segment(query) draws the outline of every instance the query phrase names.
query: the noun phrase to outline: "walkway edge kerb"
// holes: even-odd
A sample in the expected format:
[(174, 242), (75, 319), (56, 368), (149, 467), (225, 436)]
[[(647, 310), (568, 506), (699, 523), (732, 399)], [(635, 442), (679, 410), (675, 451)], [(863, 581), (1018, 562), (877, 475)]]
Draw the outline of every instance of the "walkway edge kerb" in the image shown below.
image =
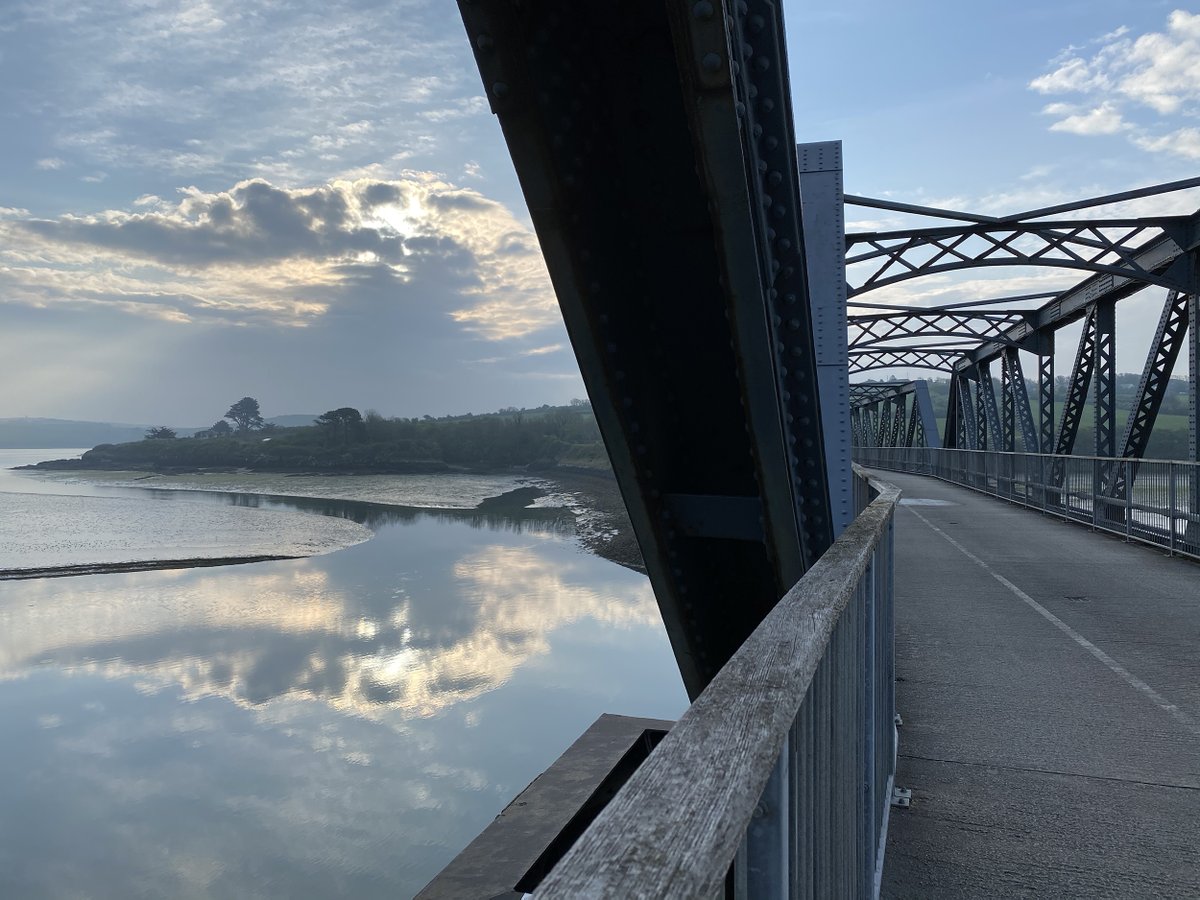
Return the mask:
[(838, 621), (886, 530), (899, 500), (900, 489), (870, 477), (877, 496), (798, 583), (779, 602), (703, 692), (658, 747), (536, 890), (538, 900), (557, 898), (643, 897), (688, 898), (713, 896), (722, 884)]

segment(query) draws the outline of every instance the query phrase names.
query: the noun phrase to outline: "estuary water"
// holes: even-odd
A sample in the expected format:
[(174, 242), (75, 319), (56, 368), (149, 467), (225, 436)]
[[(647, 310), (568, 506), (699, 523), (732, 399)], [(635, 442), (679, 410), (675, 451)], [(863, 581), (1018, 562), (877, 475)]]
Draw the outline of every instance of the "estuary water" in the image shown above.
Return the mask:
[[(575, 534), (575, 515), (546, 502), (532, 509), (478, 503), (518, 487), (516, 479), (439, 476), (286, 479), (280, 476), (211, 476), (141, 481), (105, 473), (26, 474), (1, 470), (0, 569), (150, 559), (315, 553), (307, 557), (234, 566), (0, 581), (0, 897), (358, 898), (411, 896), (603, 712), (677, 718), (687, 702), (646, 578), (584, 551)], [(67, 455), (64, 451), (0, 451), (0, 465)]]

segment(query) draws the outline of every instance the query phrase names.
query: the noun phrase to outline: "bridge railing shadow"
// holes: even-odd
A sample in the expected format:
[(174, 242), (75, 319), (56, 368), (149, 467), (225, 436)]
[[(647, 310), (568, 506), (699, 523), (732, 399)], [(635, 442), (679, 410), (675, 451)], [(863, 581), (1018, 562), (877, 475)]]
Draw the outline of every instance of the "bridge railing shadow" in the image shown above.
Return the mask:
[(877, 896), (892, 797), (897, 745), (894, 688), (893, 605), (893, 519), (900, 491), (856, 470), (858, 516), (834, 544), (774, 608), (536, 890), (537, 898), (618, 897), (707, 898), (730, 896)]
[(923, 447), (897, 448), (854, 447), (855, 462), (873, 468), (927, 475), (1135, 541), (1161, 547), (1172, 553), (1200, 560), (1200, 463), (1177, 461), (1038, 454)]

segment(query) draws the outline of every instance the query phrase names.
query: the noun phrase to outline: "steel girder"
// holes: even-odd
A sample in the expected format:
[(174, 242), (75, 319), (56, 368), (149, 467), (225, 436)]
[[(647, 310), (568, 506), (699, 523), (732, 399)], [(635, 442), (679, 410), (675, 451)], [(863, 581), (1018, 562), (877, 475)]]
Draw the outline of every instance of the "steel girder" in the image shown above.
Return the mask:
[[(1146, 361), (1120, 444), (1122, 458), (1139, 459), (1143, 458), (1175, 364), (1183, 348), (1188, 330), (1192, 296), (1173, 291), (1166, 299)], [(1129, 470), (1117, 466), (1105, 479), (1107, 496), (1124, 499), (1128, 481), (1132, 482), (1136, 475), (1136, 466)]]
[[(1094, 309), (1088, 313), (1081, 333), (1058, 429), (1054, 453), (1058, 457), (1069, 455), (1073, 452), (1089, 389), (1095, 362), (1096, 334), (1096, 315)], [(1065, 477), (1065, 462), (1060, 458), (1056, 458), (1052, 464), (1051, 483), (1060, 488)]]
[[(979, 449), (978, 444), (977, 418), (971, 398), (969, 383), (970, 379), (962, 373), (956, 373), (957, 377), (951, 381), (951, 389), (957, 388), (956, 396), (957, 408), (956, 424), (958, 432), (955, 446), (965, 449)], [(981, 409), (980, 418), (984, 414)]]
[(571, 339), (688, 691), (695, 697), (769, 610), (832, 541), (832, 518), (801, 232), (796, 157), (781, 15), (777, 5), (763, 0), (695, 4), (587, 3), (569, 8), (547, 1), (460, 0), (459, 6), (489, 100), (505, 135)]
[[(1003, 433), (995, 392), (995, 385), (990, 372), (990, 367), (986, 362), (980, 364), (976, 369), (978, 376), (978, 384), (981, 389), (976, 395), (980, 397), (981, 407), (978, 418), (985, 419), (992, 438), (993, 449), (1004, 450)], [(986, 449), (982, 445), (978, 449)], [(980, 427), (982, 432), (982, 423)]]
[[(1004, 370), (1008, 383), (1009, 401), (1015, 408), (1015, 416), (1019, 425), (1023, 448), (1027, 452), (1039, 452), (1039, 441), (1037, 431), (1034, 424), (1028, 391), (1018, 350), (1009, 347), (1004, 356)], [(1006, 417), (1011, 418), (1011, 413), (1006, 413)], [(1006, 427), (1013, 428), (1010, 422)]]
[(955, 347), (927, 346), (910, 346), (883, 349), (863, 348), (848, 351), (849, 371), (851, 375), (892, 368), (919, 368), (947, 372), (962, 355), (962, 350)]
[[(861, 418), (885, 403), (890, 405), (893, 418), (889, 437), (890, 445), (903, 447), (924, 446), (936, 448), (941, 446), (927, 380), (915, 380), (907, 382), (860, 382), (849, 385), (852, 418)], [(856, 435), (855, 446), (864, 446), (861, 425)]]
[(1038, 356), (1039, 436), (1038, 446), (1041, 453), (1048, 454), (1053, 452), (1055, 437), (1054, 424), (1055, 402), (1054, 345), (1055, 339), (1053, 330), (1047, 330), (1042, 335), (1040, 350), (1042, 354)]
[[(1200, 292), (1194, 292), (1189, 298), (1189, 341), (1189, 461), (1200, 462), (1200, 406), (1198, 402), (1200, 390)], [(1190, 510), (1194, 513), (1200, 511), (1200, 478), (1193, 467), (1188, 497)], [(1187, 530), (1187, 539), (1193, 543), (1200, 543), (1200, 524), (1190, 520)], [(1200, 256), (1193, 260), (1195, 266), (1200, 267)]]
[[(948, 304), (928, 308), (850, 301), (852, 372), (905, 367), (947, 371), (952, 364), (965, 368), (1001, 356), (1006, 348), (1019, 347), (1045, 358), (1053, 353), (1053, 330), (1085, 316), (1093, 305), (1103, 299), (1120, 300), (1150, 285), (1163, 285), (1189, 291), (1197, 287), (1196, 271), (1188, 257), (1200, 244), (1200, 214), (1121, 219), (1084, 219), (1071, 223), (1045, 221), (1047, 216), (1200, 186), (1200, 177), (1002, 217), (985, 216), (847, 195), (846, 203), (968, 223), (964, 225), (846, 236), (848, 247), (876, 244), (868, 252), (848, 256), (848, 264), (866, 265), (878, 260), (870, 276), (847, 294), (859, 298), (877, 287), (936, 272), (993, 265), (1041, 265), (1093, 271), (1098, 273), (1063, 292)], [(1013, 302), (1049, 297), (1049, 301), (1034, 309), (1011, 308)], [(922, 343), (937, 342), (936, 350), (921, 352)], [(1051, 417), (1043, 421), (1043, 437), (1048, 439)], [(1004, 313), (1011, 317), (1007, 324), (999, 320)]]
[(897, 339), (925, 338), (958, 339), (977, 343), (986, 339), (1005, 341), (1004, 332), (1012, 325), (1027, 318), (1029, 310), (959, 310), (952, 307), (937, 307), (927, 310), (913, 311), (909, 308), (895, 312), (858, 314), (848, 317), (848, 322), (853, 333), (849, 342), (849, 348), (886, 347)]
[(1094, 455), (1101, 457), (1114, 457), (1116, 453), (1116, 344), (1115, 301), (1105, 300), (1097, 303), (1095, 311), (1095, 344), (1093, 381), (1095, 429)]
[(846, 284), (845, 280), (844, 213), (841, 141), (798, 144), (797, 157), (805, 256), (822, 418), (825, 424), (824, 435), (831, 507), (835, 535), (839, 534), (855, 517), (850, 433), (846, 419), (849, 409), (849, 375), (847, 365)]
[[(989, 437), (988, 418), (986, 414), (987, 406), (984, 391), (985, 380), (990, 385), (990, 376), (985, 372), (981, 372), (979, 377), (975, 381), (974, 402), (975, 406), (976, 436), (974, 448), (980, 450), (989, 450)], [(995, 432), (993, 428), (992, 433), (994, 438)]]
[(1178, 274), (1170, 271), (1160, 273), (1144, 268), (1138, 261), (1138, 252), (1146, 241), (1184, 224), (1187, 217), (1166, 217), (1158, 219), (1128, 219), (1006, 223), (1000, 226), (979, 224), (848, 235), (848, 249), (864, 244), (872, 249), (847, 257), (847, 267), (878, 260), (867, 278), (849, 290), (849, 297), (918, 277), (969, 268), (1004, 266), (1027, 266), (1069, 268), (1135, 279), (1143, 283), (1172, 288), (1184, 286)]

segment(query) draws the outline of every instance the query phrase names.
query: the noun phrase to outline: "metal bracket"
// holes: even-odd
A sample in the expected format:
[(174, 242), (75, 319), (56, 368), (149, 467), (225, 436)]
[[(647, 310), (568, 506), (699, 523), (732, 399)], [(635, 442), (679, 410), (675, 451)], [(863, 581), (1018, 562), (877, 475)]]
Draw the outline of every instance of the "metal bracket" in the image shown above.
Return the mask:
[(891, 799), (891, 805), (894, 807), (907, 808), (911, 806), (911, 801), (912, 793), (910, 789), (898, 787), (894, 787)]
[(902, 717), (898, 712), (894, 716), (894, 725), (897, 727), (902, 727), (904, 724)]

